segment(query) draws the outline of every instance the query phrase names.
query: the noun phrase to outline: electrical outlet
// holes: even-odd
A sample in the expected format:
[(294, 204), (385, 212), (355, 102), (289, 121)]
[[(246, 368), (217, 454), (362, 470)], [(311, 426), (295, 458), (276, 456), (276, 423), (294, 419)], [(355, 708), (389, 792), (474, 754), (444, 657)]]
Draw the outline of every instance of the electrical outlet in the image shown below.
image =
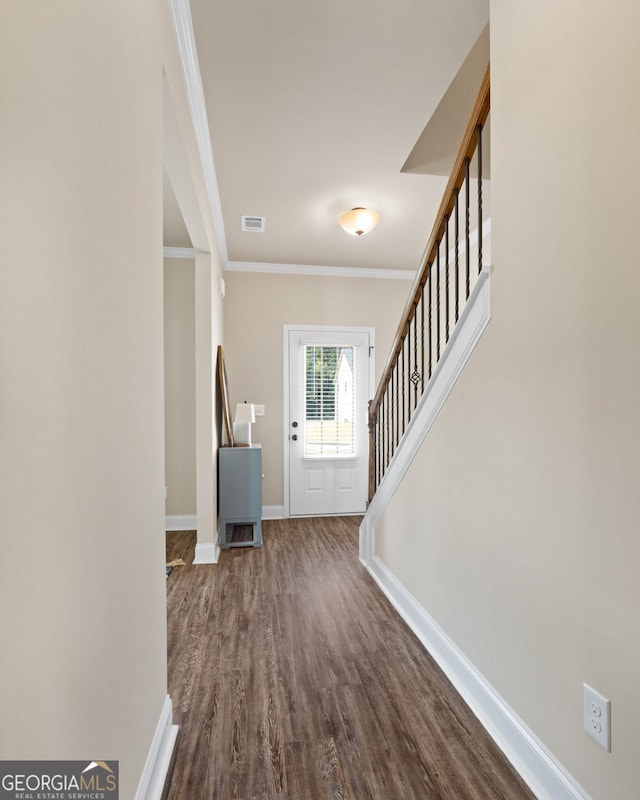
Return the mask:
[(265, 416), (265, 405), (263, 404), (254, 404), (255, 417), (256, 416)]
[(610, 752), (611, 750), (611, 735), (610, 726), (611, 706), (610, 702), (591, 687), (583, 683), (584, 713), (584, 727), (587, 733), (593, 737), (603, 748)]

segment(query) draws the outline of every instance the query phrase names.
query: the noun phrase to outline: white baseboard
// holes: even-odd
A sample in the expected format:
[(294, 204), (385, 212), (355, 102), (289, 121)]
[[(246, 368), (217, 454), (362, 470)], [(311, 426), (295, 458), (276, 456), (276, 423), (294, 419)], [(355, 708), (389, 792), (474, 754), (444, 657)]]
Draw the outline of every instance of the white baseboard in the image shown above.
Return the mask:
[(218, 561), (220, 549), (217, 543), (196, 543), (195, 554), (193, 564), (197, 565), (208, 564), (216, 564)]
[(165, 531), (178, 531), (197, 530), (197, 518), (195, 514), (189, 515), (167, 515), (165, 519)]
[[(555, 758), (423, 608), (375, 555), (371, 555), (367, 567), (370, 573), (395, 608), (438, 664), (464, 700), (535, 795), (538, 800), (590, 800), (590, 798)], [(361, 558), (364, 553), (371, 554), (370, 541), (361, 542)], [(367, 539), (371, 529), (361, 527), (361, 539)]]
[(272, 506), (262, 506), (262, 519), (267, 520), (284, 519), (284, 507), (281, 505), (276, 505)]
[(165, 699), (161, 713), (136, 792), (134, 800), (161, 800), (165, 782), (178, 732), (178, 726), (172, 724), (172, 703), (168, 694)]

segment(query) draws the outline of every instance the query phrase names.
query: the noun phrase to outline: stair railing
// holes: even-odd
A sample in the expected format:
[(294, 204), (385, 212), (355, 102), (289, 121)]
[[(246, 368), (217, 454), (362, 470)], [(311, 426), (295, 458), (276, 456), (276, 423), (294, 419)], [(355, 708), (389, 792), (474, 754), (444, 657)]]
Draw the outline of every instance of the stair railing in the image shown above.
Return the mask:
[[(490, 77), (488, 68), (485, 75), (429, 239), (420, 271), (406, 305), (390, 354), (374, 397), (369, 404), (369, 503), (373, 497), (413, 416), (451, 336), (470, 293), (473, 281), (483, 268), (483, 179), (482, 138), (490, 107)], [(474, 184), (474, 203), (470, 198)]]

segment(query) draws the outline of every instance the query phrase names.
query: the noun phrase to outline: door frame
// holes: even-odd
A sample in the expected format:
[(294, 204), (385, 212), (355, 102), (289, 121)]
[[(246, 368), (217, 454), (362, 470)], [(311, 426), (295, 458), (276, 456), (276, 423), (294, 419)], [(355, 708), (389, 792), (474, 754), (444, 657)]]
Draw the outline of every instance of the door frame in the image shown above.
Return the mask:
[(289, 400), (290, 380), (289, 336), (291, 331), (303, 331), (323, 333), (333, 333), (340, 332), (369, 334), (369, 400), (373, 398), (375, 387), (375, 328), (370, 326), (326, 325), (307, 325), (283, 324), (283, 421), (283, 515), (285, 519), (290, 517), (290, 493), (289, 489), (290, 467), (289, 444), (290, 416), (290, 404)]

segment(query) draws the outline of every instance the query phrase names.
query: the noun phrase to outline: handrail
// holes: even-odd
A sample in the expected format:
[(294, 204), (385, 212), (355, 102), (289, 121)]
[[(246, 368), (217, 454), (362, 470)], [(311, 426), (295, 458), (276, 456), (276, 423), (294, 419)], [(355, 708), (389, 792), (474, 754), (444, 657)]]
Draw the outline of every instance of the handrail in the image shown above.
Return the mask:
[[(478, 185), (479, 271), (482, 267), (482, 132), (490, 110), (490, 70), (488, 66), (485, 74), (428, 241), (421, 269), (407, 302), (376, 392), (369, 405), (370, 456), (369, 497), (370, 501), (407, 424), (405, 417), (410, 417), (418, 403), (419, 383), (424, 388), (441, 353), (441, 332), (446, 342), (450, 337), (450, 292), (449, 281), (450, 251), (449, 225), (455, 210), (455, 323), (458, 319), (459, 216), (458, 212), (459, 194), (464, 185), (466, 206), (464, 247), (466, 267), (466, 298), (469, 294), (469, 262), (470, 258), (469, 207), (470, 163), (477, 151)], [(443, 241), (445, 245), (446, 323), (443, 329), (440, 276), (442, 270), (441, 257)], [(425, 364), (425, 290), (428, 286), (428, 371)], [(418, 308), (422, 315), (420, 354), (418, 359)], [(385, 427), (380, 425), (379, 419), (381, 407), (387, 398)], [(409, 397), (398, 398), (396, 391), (401, 383), (408, 388)], [(430, 278), (435, 264), (437, 286), (432, 290)], [(432, 302), (434, 294), (436, 298), (436, 322), (432, 320)], [(391, 399), (395, 402), (396, 417), (391, 406)], [(413, 345), (411, 341), (412, 322), (414, 331)], [(402, 375), (399, 369), (400, 359), (402, 363)], [(413, 371), (411, 372), (413, 349)], [(409, 367), (405, 371), (405, 360)], [(412, 403), (411, 392), (415, 395)]]

